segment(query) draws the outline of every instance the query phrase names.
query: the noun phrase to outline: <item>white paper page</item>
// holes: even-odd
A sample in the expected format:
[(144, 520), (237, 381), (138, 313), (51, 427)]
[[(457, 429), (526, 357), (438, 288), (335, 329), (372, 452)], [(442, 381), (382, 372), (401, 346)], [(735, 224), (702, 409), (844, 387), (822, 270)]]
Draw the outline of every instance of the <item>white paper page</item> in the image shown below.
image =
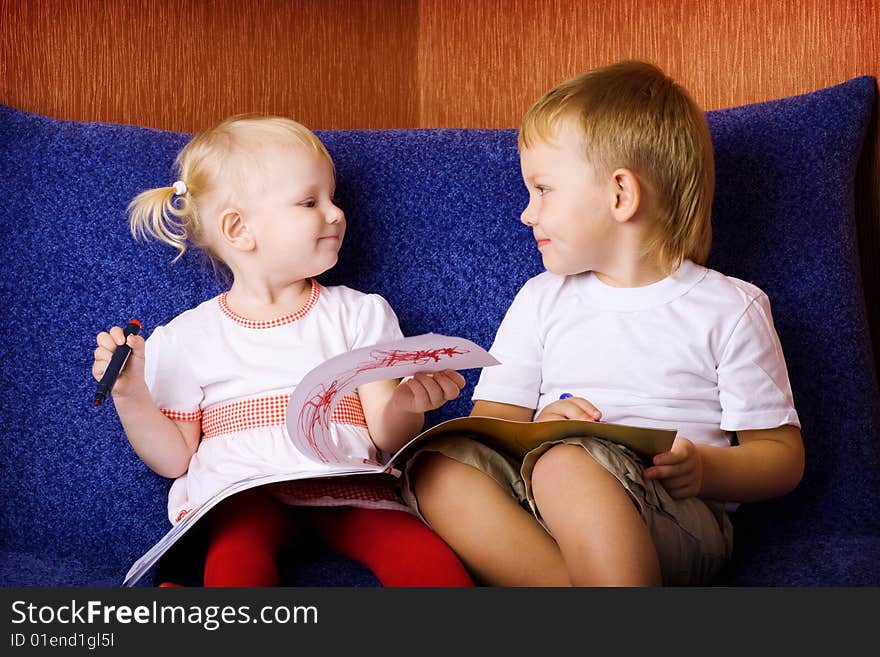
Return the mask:
[(334, 471), (317, 473), (312, 469), (267, 475), (256, 475), (233, 483), (211, 497), (200, 506), (189, 512), (180, 522), (175, 525), (149, 550), (132, 565), (125, 577), (122, 586), (133, 587), (172, 545), (178, 541), (192, 526), (212, 508), (231, 495), (255, 487), (278, 482), (308, 479), (318, 477), (332, 477), (359, 474), (389, 472), (394, 473), (391, 469), (379, 466), (361, 465), (354, 464), (352, 468), (340, 468)]
[(498, 361), (479, 345), (462, 338), (430, 333), (346, 352), (328, 360), (308, 373), (297, 386), (290, 398), (286, 416), (287, 429), (295, 448), (303, 454), (319, 463), (344, 463), (347, 459), (344, 446), (335, 444), (329, 430), (333, 409), (344, 396), (362, 384), (382, 380), (401, 378), (421, 372), (432, 372), (447, 369), (459, 370), (497, 365)]

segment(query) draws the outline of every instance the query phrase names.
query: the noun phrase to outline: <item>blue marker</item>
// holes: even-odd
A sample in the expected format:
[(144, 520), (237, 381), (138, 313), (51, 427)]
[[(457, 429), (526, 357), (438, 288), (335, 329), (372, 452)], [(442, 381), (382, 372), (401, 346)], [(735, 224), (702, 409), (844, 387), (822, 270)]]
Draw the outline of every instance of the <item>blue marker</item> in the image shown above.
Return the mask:
[[(570, 393), (565, 392), (567, 393), (563, 393), (559, 396), (559, 400), (562, 400), (567, 399), (572, 397), (574, 396)], [(596, 419), (595, 422), (600, 422), (603, 420), (599, 419)]]

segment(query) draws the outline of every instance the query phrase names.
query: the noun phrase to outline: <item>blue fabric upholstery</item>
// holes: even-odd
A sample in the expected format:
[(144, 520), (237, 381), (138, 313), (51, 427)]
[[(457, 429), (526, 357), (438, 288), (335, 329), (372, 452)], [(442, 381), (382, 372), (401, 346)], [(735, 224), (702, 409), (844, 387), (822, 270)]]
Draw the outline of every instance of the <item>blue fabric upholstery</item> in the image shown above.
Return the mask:
[[(60, 121), (0, 106), (0, 188), (3, 253), (0, 397), (3, 433), (0, 451), (0, 583), (6, 585), (116, 585), (131, 563), (166, 531), (165, 501), (168, 482), (150, 472), (130, 449), (112, 408), (90, 406), (95, 387), (89, 371), (96, 332), (134, 317), (143, 320), (146, 332), (221, 290), (209, 267), (193, 252), (172, 266), (169, 248), (135, 243), (128, 234), (125, 207), (138, 190), (172, 182), (171, 161), (189, 136), (132, 126)], [(855, 241), (853, 210), (854, 172), (875, 97), (876, 80), (864, 77), (806, 95), (707, 113), (716, 149), (717, 195), (714, 210), (715, 239), (710, 266), (760, 285), (769, 295), (788, 364), (807, 451), (806, 477), (795, 492), (781, 499), (743, 506), (736, 516), (737, 542), (734, 561), (718, 582), (727, 584), (798, 585), (880, 584), (880, 412)], [(337, 164), (339, 201), (350, 222), (339, 265), (321, 279), (384, 295), (398, 312), (405, 335), (432, 331), (465, 336), (488, 348), (505, 309), (522, 283), (541, 269), (530, 233), (517, 219), (527, 197), (519, 175), (515, 130), (320, 131)], [(362, 566), (319, 552), (286, 572), (286, 584), (376, 585), (376, 580)], [(468, 386), (462, 398), (429, 415), (429, 423), (468, 413), (477, 372), (467, 372)]]

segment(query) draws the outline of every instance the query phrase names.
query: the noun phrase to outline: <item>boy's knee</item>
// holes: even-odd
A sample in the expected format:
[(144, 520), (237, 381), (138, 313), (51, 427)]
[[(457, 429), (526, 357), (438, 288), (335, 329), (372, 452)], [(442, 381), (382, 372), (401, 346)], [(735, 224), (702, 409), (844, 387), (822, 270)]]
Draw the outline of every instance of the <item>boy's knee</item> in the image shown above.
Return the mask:
[(565, 482), (573, 476), (587, 474), (593, 471), (605, 471), (582, 446), (562, 443), (552, 447), (539, 457), (534, 466), (531, 479), (532, 488), (536, 499), (547, 493), (553, 494), (557, 486), (565, 486)]
[(455, 488), (454, 481), (461, 476), (461, 468), (468, 467), (438, 452), (425, 452), (420, 455), (411, 467), (410, 474), (413, 485), (413, 491), (417, 499), (421, 503), (428, 500), (449, 495)]

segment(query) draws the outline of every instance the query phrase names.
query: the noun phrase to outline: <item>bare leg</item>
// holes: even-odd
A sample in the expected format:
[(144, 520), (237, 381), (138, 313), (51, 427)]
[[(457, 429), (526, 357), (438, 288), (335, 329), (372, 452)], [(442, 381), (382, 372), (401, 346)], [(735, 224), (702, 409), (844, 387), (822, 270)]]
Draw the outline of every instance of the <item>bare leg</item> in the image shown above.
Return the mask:
[(542, 518), (556, 538), (572, 582), (576, 586), (659, 586), (662, 581), (658, 557), (651, 536), (632, 499), (618, 480), (598, 463), (582, 447), (573, 445), (557, 445), (540, 457), (535, 465), (532, 481), (533, 493)]
[(434, 530), (450, 545), (477, 580), (485, 584), (503, 586), (568, 586), (569, 582), (562, 556), (556, 543), (532, 515), (522, 508), (494, 479), (477, 469), (437, 453), (425, 453), (419, 457), (412, 470), (415, 492), (421, 512)]

